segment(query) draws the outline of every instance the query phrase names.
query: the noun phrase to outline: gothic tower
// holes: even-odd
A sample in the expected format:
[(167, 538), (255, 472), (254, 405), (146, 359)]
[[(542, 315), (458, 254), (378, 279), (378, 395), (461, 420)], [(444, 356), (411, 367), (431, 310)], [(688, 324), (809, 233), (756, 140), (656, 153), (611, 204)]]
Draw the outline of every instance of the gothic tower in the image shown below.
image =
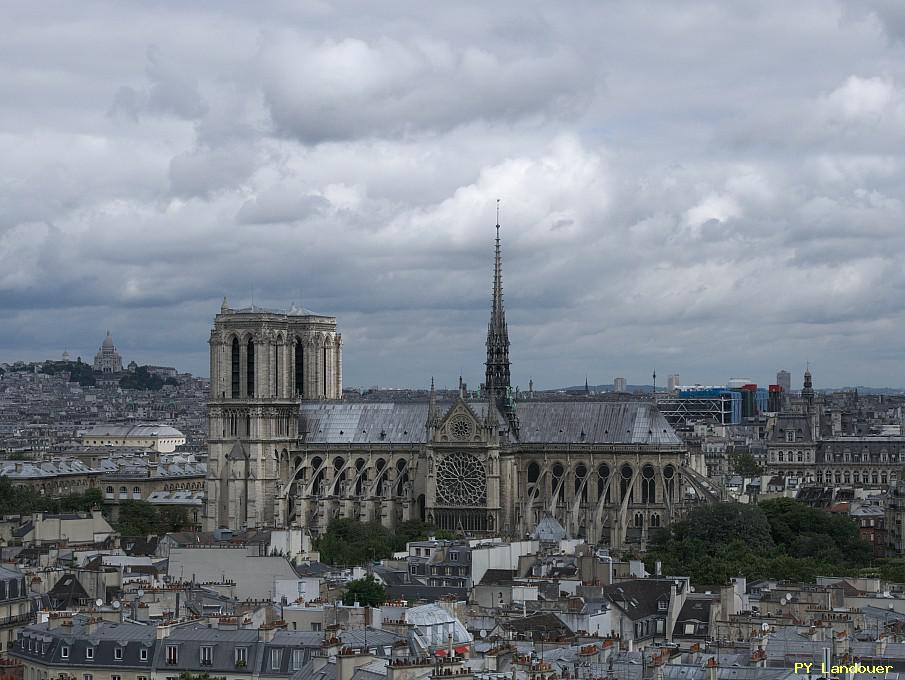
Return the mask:
[(499, 231), (500, 227), (498, 219), (496, 226), (495, 260), (492, 297), (492, 305), (486, 343), (487, 356), (484, 388), (487, 393), (493, 393), (499, 398), (505, 398), (510, 392), (510, 382), (509, 341), (503, 301), (501, 263), (501, 251)]
[(212, 530), (222, 527), (236, 529), (283, 525), (286, 505), (282, 496), (284, 486), (290, 475), (290, 452), (297, 440), (300, 399), (339, 399), (342, 394), (341, 336), (336, 331), (336, 319), (292, 306), (289, 311), (275, 311), (254, 306), (232, 310), (224, 299), (210, 336), (210, 385), (206, 528)]

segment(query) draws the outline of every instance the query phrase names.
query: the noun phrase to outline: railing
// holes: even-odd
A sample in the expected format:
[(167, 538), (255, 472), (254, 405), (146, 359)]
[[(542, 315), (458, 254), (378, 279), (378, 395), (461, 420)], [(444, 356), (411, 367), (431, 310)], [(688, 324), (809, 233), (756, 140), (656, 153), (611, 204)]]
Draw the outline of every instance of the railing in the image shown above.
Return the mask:
[(0, 626), (13, 625), (19, 623), (29, 622), (34, 615), (30, 612), (20, 614), (8, 616), (0, 619)]

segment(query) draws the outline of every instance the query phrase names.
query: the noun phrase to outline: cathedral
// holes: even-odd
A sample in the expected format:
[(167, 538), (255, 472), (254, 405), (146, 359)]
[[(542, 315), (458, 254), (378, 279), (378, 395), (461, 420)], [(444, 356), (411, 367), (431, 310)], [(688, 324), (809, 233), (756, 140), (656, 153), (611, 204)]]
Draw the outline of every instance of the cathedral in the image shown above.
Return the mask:
[(211, 379), (206, 524), (208, 529), (300, 526), (317, 535), (336, 517), (379, 522), (390, 528), (404, 521), (420, 519), (447, 530), (473, 536), (525, 537), (544, 516), (554, 516), (571, 536), (613, 547), (645, 544), (651, 531), (675, 520), (691, 504), (715, 500), (707, 480), (691, 466), (685, 446), (651, 401), (515, 400), (510, 383), (509, 339), (503, 300), (501, 243), (497, 224), (490, 318), (487, 331), (485, 377), (480, 399), (469, 398), (462, 385), (455, 399), (439, 399), (431, 382), (430, 396), (422, 401), (351, 402), (342, 400), (342, 341), (335, 318), (293, 306), (284, 312), (252, 306), (233, 310), (224, 299), (210, 336)]

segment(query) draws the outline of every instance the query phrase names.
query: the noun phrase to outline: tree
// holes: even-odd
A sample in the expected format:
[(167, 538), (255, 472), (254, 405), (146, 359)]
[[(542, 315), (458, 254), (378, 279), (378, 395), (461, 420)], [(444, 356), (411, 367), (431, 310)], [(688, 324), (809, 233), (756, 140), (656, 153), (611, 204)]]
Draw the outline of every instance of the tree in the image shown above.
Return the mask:
[(157, 391), (163, 386), (164, 382), (162, 378), (158, 375), (151, 373), (146, 365), (137, 367), (134, 372), (128, 373), (120, 379), (119, 384), (123, 389), (131, 389)]
[(347, 605), (351, 605), (357, 602), (362, 605), (374, 607), (379, 606), (385, 601), (386, 597), (384, 585), (370, 574), (361, 579), (351, 581), (348, 585), (345, 593), (343, 597), (343, 604)]
[(206, 672), (198, 674), (192, 673), (186, 671), (177, 676), (178, 680), (227, 680), (225, 676), (212, 676)]
[(326, 532), (317, 540), (315, 548), (319, 551), (323, 562), (336, 565), (358, 565), (389, 557), (395, 552), (405, 549), (407, 542), (426, 538), (430, 535), (436, 535), (436, 531), (432, 526), (419, 521), (412, 521), (400, 523), (394, 532), (376, 522), (364, 523), (350, 519), (337, 519), (330, 522)]
[[(667, 573), (687, 574), (697, 583), (718, 585), (735, 576), (811, 581), (819, 574), (849, 575), (857, 573), (869, 560), (870, 546), (861, 541), (857, 527), (849, 518), (814, 509), (792, 499), (783, 498), (767, 501), (758, 506), (723, 503), (695, 508), (685, 520), (674, 524), (667, 530), (654, 533), (646, 561), (650, 569), (658, 559)], [(896, 565), (890, 565), (889, 573), (897, 572)]]
[(140, 500), (126, 500), (119, 507), (119, 518), (116, 524), (118, 532), (125, 536), (139, 536), (158, 535), (174, 531), (180, 531), (189, 525), (186, 509), (181, 507), (169, 507), (161, 509), (146, 501)]
[(739, 453), (730, 454), (729, 459), (730, 465), (733, 472), (747, 478), (752, 477), (760, 477), (763, 473), (763, 468), (757, 462), (752, 454), (748, 452), (741, 452)]

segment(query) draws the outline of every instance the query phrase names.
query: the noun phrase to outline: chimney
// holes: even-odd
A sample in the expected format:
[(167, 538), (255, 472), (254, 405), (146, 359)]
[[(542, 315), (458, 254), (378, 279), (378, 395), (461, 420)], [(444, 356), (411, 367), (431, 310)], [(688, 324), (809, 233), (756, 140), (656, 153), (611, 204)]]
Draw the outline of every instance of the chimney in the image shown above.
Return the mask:
[(707, 680), (717, 680), (717, 664), (715, 658), (710, 657), (706, 664), (706, 670)]
[(355, 650), (348, 648), (344, 648), (336, 657), (337, 668), (336, 673), (336, 680), (351, 680), (354, 673), (357, 668), (372, 661), (375, 658), (365, 650)]

